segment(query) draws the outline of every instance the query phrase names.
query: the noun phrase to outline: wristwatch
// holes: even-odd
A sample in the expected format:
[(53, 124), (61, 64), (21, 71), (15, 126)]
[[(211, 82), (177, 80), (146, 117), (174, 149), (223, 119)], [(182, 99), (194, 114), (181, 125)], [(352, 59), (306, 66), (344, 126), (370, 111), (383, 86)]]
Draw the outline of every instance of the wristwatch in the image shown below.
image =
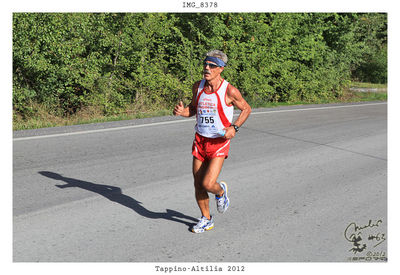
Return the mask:
[(239, 131), (239, 127), (237, 125), (233, 124), (230, 126), (233, 126), (235, 130), (235, 132), (238, 132)]

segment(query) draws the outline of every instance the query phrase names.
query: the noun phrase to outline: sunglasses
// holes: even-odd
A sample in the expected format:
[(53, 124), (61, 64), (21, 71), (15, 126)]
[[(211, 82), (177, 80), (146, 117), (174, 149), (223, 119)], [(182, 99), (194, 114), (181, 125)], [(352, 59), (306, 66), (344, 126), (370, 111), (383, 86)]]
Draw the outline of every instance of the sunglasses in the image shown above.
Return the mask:
[(209, 66), (209, 68), (213, 69), (219, 67), (218, 65), (206, 62), (204, 62), (203, 65), (204, 67)]

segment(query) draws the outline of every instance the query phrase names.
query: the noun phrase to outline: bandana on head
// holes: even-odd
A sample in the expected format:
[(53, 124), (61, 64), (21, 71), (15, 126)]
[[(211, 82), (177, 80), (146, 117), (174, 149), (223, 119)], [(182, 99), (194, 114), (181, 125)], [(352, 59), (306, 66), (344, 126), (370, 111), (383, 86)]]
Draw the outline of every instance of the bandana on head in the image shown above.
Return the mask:
[(204, 61), (210, 61), (215, 63), (220, 67), (225, 67), (226, 65), (226, 63), (220, 59), (216, 57), (211, 56), (207, 56)]

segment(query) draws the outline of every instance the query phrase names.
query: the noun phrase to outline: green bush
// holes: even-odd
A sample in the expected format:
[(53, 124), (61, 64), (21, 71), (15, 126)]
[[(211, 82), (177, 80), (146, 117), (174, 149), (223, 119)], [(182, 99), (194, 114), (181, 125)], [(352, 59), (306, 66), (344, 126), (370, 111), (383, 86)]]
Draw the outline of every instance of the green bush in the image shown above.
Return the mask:
[(340, 96), (342, 87), (353, 77), (364, 81), (385, 82), (387, 73), (386, 26), (387, 14), (288, 13), (205, 13), (199, 14), (183, 13), (14, 13), (13, 19), (13, 111), (23, 117), (35, 115), (34, 103), (42, 104), (56, 115), (63, 116), (71, 115), (86, 106), (97, 106), (105, 115), (118, 113), (128, 106), (170, 106), (182, 99), (189, 103), (191, 96), (191, 85), (202, 77), (202, 58), (209, 49), (221, 49), (228, 54), (229, 62), (222, 76), (239, 88), (249, 102), (291, 102), (302, 101), (317, 102)]

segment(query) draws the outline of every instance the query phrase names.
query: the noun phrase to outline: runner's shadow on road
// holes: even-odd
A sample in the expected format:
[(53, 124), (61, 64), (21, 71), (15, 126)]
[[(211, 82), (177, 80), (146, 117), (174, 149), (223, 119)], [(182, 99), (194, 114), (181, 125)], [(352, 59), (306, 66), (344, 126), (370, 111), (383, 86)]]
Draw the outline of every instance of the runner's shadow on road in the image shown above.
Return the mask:
[[(129, 196), (123, 194), (121, 188), (113, 186), (97, 184), (72, 178), (65, 177), (57, 173), (46, 171), (39, 171), (38, 173), (49, 178), (56, 180), (64, 181), (67, 184), (57, 184), (56, 186), (63, 189), (65, 188), (76, 187), (93, 192), (99, 194), (112, 201), (120, 204), (133, 210), (140, 215), (147, 218), (154, 219), (164, 219), (185, 224), (191, 228), (194, 224), (198, 222), (198, 219), (185, 215), (179, 212), (170, 209), (166, 209), (166, 212), (154, 212), (147, 209), (141, 205), (142, 203)], [(193, 221), (194, 223), (185, 220)]]

